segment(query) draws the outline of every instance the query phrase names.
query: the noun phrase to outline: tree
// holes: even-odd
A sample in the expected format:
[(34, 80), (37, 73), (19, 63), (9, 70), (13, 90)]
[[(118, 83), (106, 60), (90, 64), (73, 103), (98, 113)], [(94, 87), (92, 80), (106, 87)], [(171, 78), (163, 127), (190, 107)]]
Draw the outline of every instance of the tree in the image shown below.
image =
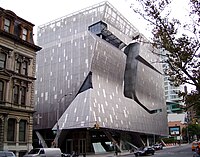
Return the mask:
[(194, 137), (195, 134), (199, 139), (200, 135), (200, 125), (198, 124), (190, 124), (189, 123), (188, 128), (189, 135)]
[[(200, 0), (190, 0), (188, 5), (190, 6), (190, 10), (188, 12), (188, 17), (191, 19), (189, 23), (183, 23), (178, 19), (171, 17), (170, 6), (173, 2), (169, 0), (135, 0), (134, 4), (131, 5), (131, 7), (136, 13), (140, 15), (151, 25), (153, 37), (150, 41), (153, 46), (159, 49), (165, 50), (166, 54), (164, 54), (165, 58), (164, 62), (168, 64), (169, 68), (163, 72), (169, 76), (170, 81), (176, 86), (187, 84), (194, 86), (196, 88), (191, 92), (181, 92), (179, 96), (184, 96), (186, 103), (191, 105), (200, 106), (199, 101), (200, 103), (200, 23)], [(139, 4), (135, 5), (136, 1)]]

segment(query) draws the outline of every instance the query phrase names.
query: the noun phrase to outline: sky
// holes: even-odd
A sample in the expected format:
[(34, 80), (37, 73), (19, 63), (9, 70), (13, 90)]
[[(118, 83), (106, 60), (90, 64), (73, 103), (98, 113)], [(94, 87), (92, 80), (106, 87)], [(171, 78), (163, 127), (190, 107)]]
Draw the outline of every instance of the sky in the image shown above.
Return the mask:
[[(53, 21), (59, 18), (88, 7), (101, 2), (104, 2), (105, 0), (0, 0), (0, 7), (1, 7), (5, 9), (13, 11), (16, 15), (34, 24), (34, 40), (37, 45), (37, 30), (38, 26), (42, 25), (51, 21)], [(113, 6), (125, 17), (138, 29), (140, 33), (144, 34), (147, 38), (151, 36), (151, 32), (143, 18), (133, 12), (133, 10), (129, 7), (134, 3), (135, 5), (136, 0), (107, 0)], [(188, 5), (188, 1), (190, 0), (172, 0), (171, 10), (172, 16), (178, 19), (180, 19), (187, 23), (189, 19), (185, 17), (188, 13), (189, 6)]]
[[(0, 7), (13, 11), (16, 15), (34, 24), (35, 25), (34, 29), (34, 33), (36, 36), (37, 32), (37, 27), (41, 25), (59, 18), (69, 14), (99, 3), (104, 1), (106, 0), (53, 0), (0, 0)], [(134, 12), (130, 10), (130, 6), (128, 0), (107, 0), (118, 10), (124, 13), (123, 15), (125, 16), (124, 14), (129, 14), (129, 15)]]
[[(101, 2), (106, 1), (104, 0), (50, 0), (0, 0), (0, 7), (13, 11), (16, 15), (34, 24), (35, 25), (34, 30), (34, 35), (35, 33), (34, 39), (37, 40), (36, 38), (37, 32), (37, 27), (41, 25), (49, 22), (69, 14), (80, 10)], [(150, 37), (150, 30), (147, 26), (143, 19), (138, 15), (135, 14), (130, 7), (130, 4), (137, 0), (106, 0), (109, 2), (124, 16), (143, 34), (149, 34)], [(183, 17), (184, 19), (183, 11), (187, 11), (185, 5), (188, 0), (173, 0), (174, 2), (174, 16), (179, 17), (177, 18)], [(37, 41), (34, 42), (37, 43)]]

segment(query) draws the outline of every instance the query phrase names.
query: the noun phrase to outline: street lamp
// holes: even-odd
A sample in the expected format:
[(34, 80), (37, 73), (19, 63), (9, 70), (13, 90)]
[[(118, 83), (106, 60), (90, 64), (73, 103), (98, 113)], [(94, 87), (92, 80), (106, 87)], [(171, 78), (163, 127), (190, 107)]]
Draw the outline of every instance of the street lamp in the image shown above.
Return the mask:
[(64, 95), (57, 101), (57, 112), (56, 119), (57, 129), (56, 136), (54, 142), (55, 140), (55, 145), (57, 149), (58, 146), (58, 139), (60, 134), (59, 123), (58, 125), (59, 116), (60, 104), (63, 98), (69, 95), (72, 95), (72, 93), (68, 93)]

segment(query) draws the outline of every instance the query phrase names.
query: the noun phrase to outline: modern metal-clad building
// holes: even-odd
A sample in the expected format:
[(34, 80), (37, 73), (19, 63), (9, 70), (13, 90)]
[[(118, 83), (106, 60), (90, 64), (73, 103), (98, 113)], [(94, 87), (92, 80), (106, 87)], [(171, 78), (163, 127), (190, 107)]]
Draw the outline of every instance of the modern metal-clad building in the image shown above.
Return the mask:
[(111, 142), (121, 150), (131, 148), (127, 144), (138, 146), (142, 144), (141, 139), (147, 144), (151, 144), (157, 140), (152, 138), (162, 135), (167, 135), (167, 117), (164, 93), (162, 70), (162, 65), (157, 64), (158, 57), (151, 52), (153, 50), (143, 35), (114, 8), (108, 2), (104, 2), (85, 9), (40, 26), (38, 30), (38, 43), (43, 49), (37, 54), (37, 65), (36, 98), (35, 131), (40, 132), (48, 145), (55, 141), (53, 131), (51, 130), (60, 130), (56, 137), (58, 141), (57, 145), (65, 152), (70, 152), (74, 150), (79, 153), (112, 151), (112, 147), (107, 143)]

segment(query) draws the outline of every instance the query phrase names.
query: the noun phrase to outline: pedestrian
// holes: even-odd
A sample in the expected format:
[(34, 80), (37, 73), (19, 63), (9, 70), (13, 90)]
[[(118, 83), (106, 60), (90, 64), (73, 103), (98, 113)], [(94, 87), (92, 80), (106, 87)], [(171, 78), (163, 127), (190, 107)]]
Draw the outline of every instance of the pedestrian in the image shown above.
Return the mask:
[(115, 150), (115, 155), (118, 156), (118, 152), (119, 151)]
[(118, 156), (118, 151), (117, 144), (115, 142), (114, 147), (115, 155)]

